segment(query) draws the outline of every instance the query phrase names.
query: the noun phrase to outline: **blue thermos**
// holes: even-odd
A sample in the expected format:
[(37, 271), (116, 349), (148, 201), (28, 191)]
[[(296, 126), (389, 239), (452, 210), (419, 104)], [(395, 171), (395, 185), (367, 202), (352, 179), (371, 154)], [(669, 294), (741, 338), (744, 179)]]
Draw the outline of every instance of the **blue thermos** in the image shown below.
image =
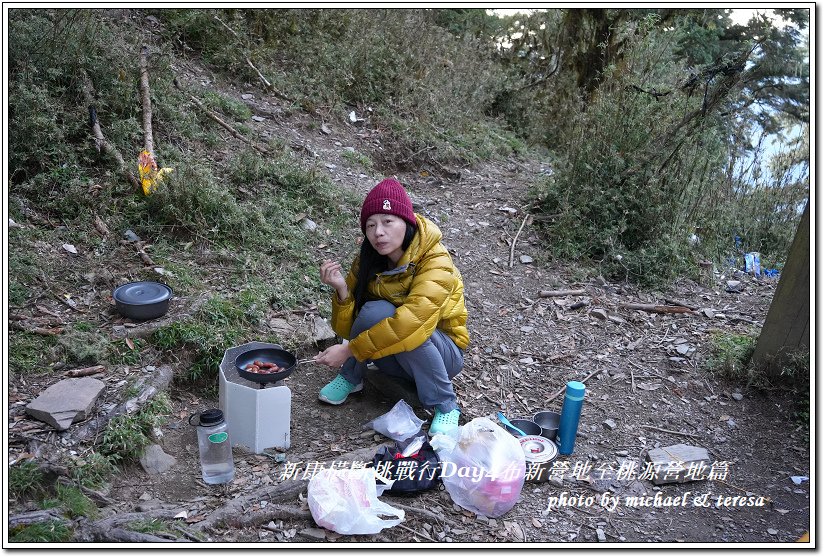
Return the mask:
[(564, 402), (563, 403), (558, 431), (557, 435), (559, 448), (559, 454), (566, 455), (572, 454), (578, 427), (583, 402), (585, 393), (585, 386), (582, 382), (576, 381), (569, 381), (566, 386)]

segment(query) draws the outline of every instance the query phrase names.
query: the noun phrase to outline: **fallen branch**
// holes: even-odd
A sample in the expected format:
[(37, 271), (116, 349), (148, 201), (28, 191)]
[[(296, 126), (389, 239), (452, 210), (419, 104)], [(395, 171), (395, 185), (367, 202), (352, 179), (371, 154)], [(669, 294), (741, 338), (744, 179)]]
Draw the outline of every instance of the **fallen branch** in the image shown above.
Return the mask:
[[(248, 507), (265, 499), (269, 503), (266, 508), (273, 505), (273, 501), (297, 500), (299, 494), (303, 492), (308, 486), (308, 481), (300, 480), (291, 480), (257, 490), (248, 495), (235, 498), (214, 511), (204, 520), (195, 524), (194, 527), (199, 530), (210, 529), (222, 523), (229, 524), (248, 513)], [(296, 509), (288, 509), (282, 505), (277, 505), (275, 510), (288, 518), (311, 518), (310, 513)], [(262, 519), (264, 513), (253, 513)], [(271, 518), (260, 523), (268, 522)]]
[(105, 373), (106, 369), (104, 365), (96, 365), (90, 367), (68, 370), (64, 375), (67, 377), (83, 377), (98, 374)]
[(154, 266), (155, 264), (151, 258), (145, 251), (145, 242), (140, 241), (120, 240), (121, 245), (127, 246), (133, 244), (137, 253), (143, 262), (145, 266)]
[(659, 305), (651, 304), (625, 303), (618, 303), (619, 307), (634, 310), (638, 310), (655, 313), (666, 314), (684, 314), (697, 315), (697, 312), (686, 307), (680, 306)]
[(152, 131), (152, 113), (148, 73), (148, 46), (144, 44), (141, 48), (140, 55), (140, 88), (143, 114), (142, 114), (144, 137), (144, 150), (148, 152), (154, 160), (153, 136)]
[[(551, 402), (560, 396), (565, 393), (566, 387), (566, 385), (549, 398), (544, 402), (548, 403)], [(595, 375), (599, 373), (604, 370), (595, 370), (587, 375), (587, 376), (580, 380), (580, 382), (584, 383), (590, 378)]]
[(116, 338), (148, 338), (158, 329), (191, 317), (198, 312), (201, 307), (208, 301), (209, 295), (202, 295), (189, 301), (187, 298), (173, 298), (171, 302), (170, 311), (162, 318), (151, 320), (129, 329), (121, 328), (114, 331), (113, 336)]
[(16, 322), (10, 324), (10, 328), (16, 330), (22, 331), (33, 334), (37, 334), (43, 336), (56, 336), (62, 333), (63, 329), (62, 327), (52, 328), (46, 328), (35, 326), (28, 326), (22, 323)]
[(54, 521), (65, 523), (69, 522), (62, 514), (61, 509), (57, 508), (33, 511), (11, 516), (7, 518), (7, 525), (9, 529), (21, 526), (27, 526), (33, 524)]
[(247, 144), (262, 154), (268, 154), (268, 151), (264, 148), (259, 146), (241, 134), (211, 111), (198, 99), (184, 90), (180, 84), (178, 79), (176, 76), (173, 82), (176, 88), (187, 95), (198, 108), (207, 116), (213, 120), (230, 133), (236, 138)]
[(524, 227), (527, 223), (527, 221), (531, 222), (531, 215), (527, 214), (519, 228), (519, 229), (515, 236), (511, 245), (509, 267), (512, 268), (514, 264), (514, 254), (516, 243), (520, 234)]
[(541, 290), (539, 293), (540, 298), (553, 297), (578, 296), (587, 294), (585, 289), (575, 289), (573, 290), (557, 290), (553, 291), (549, 290)]
[(95, 142), (95, 146), (98, 152), (104, 151), (112, 156), (115, 160), (119, 170), (130, 184), (137, 189), (143, 188), (137, 178), (129, 171), (125, 162), (121, 154), (109, 141), (105, 139), (101, 130), (96, 110), (94, 89), (91, 80), (85, 70), (81, 69), (82, 91), (89, 110), (89, 122)]
[(107, 414), (91, 419), (80, 427), (74, 432), (73, 439), (81, 441), (93, 437), (107, 425), (110, 420), (119, 415), (135, 412), (158, 393), (165, 390), (171, 382), (173, 375), (173, 368), (167, 364), (157, 368), (148, 379), (140, 383), (139, 379), (135, 386), (141, 389), (138, 395), (125, 401), (111, 410)]
[(95, 215), (95, 220), (94, 225), (96, 230), (104, 237), (108, 236), (110, 232), (107, 226), (103, 220), (97, 215)]
[(394, 500), (389, 503), (393, 506), (412, 513), (420, 515), (439, 522), (443, 522), (455, 527), (459, 527), (458, 523), (448, 519), (442, 514), (437, 514), (427, 510), (408, 505), (402, 504)]
[(426, 534), (422, 532), (419, 532), (402, 524), (398, 524), (399, 527), (410, 532), (415, 535), (422, 537), (433, 542), (435, 542), (435, 540)]
[(682, 306), (694, 311), (697, 311), (699, 308), (693, 305), (678, 300), (670, 299), (665, 298), (664, 300), (665, 304), (676, 306)]
[(694, 434), (687, 433), (670, 430), (665, 429), (654, 426), (648, 425), (641, 425), (640, 427), (647, 429), (655, 430), (661, 432), (670, 434), (684, 436), (692, 438), (702, 438), (702, 436)]
[(94, 525), (76, 530), (74, 540), (82, 542), (107, 542), (130, 543), (177, 543), (175, 542), (190, 543), (186, 540), (178, 539), (171, 539), (144, 533), (137, 532), (120, 528), (104, 528)]

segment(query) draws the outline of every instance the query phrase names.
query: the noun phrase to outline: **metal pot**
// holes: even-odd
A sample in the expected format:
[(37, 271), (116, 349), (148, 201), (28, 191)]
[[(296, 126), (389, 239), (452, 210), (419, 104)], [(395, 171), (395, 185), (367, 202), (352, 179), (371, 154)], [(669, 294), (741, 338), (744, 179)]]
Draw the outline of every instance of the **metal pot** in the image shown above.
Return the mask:
[(560, 414), (552, 411), (540, 411), (535, 414), (532, 420), (541, 427), (540, 435), (552, 441), (556, 440), (560, 419)]
[(154, 319), (165, 315), (168, 310), (173, 293), (172, 289), (167, 284), (149, 281), (140, 281), (123, 284), (113, 291), (113, 298), (115, 302), (117, 312), (123, 316), (135, 320), (145, 320)]
[[(235, 365), (241, 378), (253, 382), (260, 383), (262, 389), (264, 384), (277, 382), (291, 375), (297, 364), (297, 360), (294, 354), (282, 349), (270, 348), (259, 348), (246, 351), (239, 354), (235, 360)], [(257, 360), (277, 364), (281, 369), (280, 371), (271, 373), (254, 373), (246, 370), (247, 366)]]
[(524, 453), (526, 466), (526, 477), (527, 481), (536, 482), (544, 482), (549, 480), (551, 466), (558, 454), (558, 450), (555, 443), (539, 435), (532, 435), (519, 438), (520, 444)]

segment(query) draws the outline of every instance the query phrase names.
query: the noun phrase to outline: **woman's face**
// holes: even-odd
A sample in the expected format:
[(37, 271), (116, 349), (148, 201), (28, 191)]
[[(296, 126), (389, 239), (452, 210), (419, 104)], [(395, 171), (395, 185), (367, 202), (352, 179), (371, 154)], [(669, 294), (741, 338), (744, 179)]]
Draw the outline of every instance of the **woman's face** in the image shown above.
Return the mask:
[(387, 256), (393, 263), (397, 263), (403, 253), (402, 245), (406, 231), (406, 221), (399, 217), (389, 214), (374, 214), (369, 217), (366, 222), (365, 231), (366, 236), (372, 246), (379, 254)]

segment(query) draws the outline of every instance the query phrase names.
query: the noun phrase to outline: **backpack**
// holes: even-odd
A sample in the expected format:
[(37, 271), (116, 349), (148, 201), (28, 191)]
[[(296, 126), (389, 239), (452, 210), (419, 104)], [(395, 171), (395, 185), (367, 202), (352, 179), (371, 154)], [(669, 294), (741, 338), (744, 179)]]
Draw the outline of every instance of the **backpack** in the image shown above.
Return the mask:
[[(437, 488), (441, 482), (441, 460), (428, 441), (424, 441), (418, 452), (404, 458), (397, 443), (392, 447), (382, 446), (373, 458), (371, 466), (381, 475), (391, 480), (395, 480), (391, 487), (385, 490), (384, 494), (399, 495), (410, 495)], [(377, 485), (385, 485), (381, 480), (376, 479)]]

